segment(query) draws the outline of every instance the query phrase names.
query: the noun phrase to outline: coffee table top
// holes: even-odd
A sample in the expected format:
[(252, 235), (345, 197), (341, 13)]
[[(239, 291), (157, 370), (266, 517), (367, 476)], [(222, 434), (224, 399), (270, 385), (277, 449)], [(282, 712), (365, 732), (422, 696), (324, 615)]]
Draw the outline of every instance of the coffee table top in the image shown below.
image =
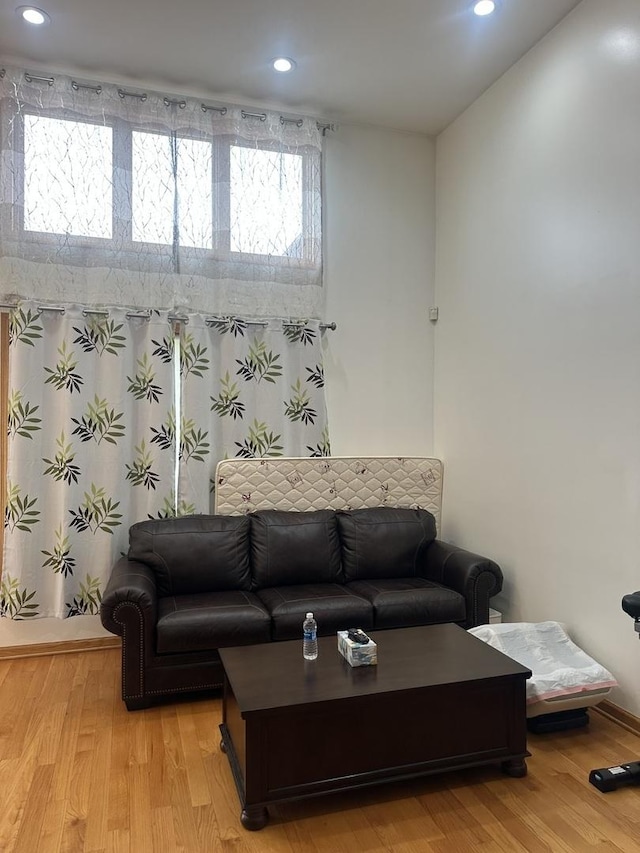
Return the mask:
[(241, 713), (371, 695), (504, 677), (530, 678), (531, 671), (453, 623), (436, 625), (368, 632), (377, 645), (378, 665), (352, 668), (338, 651), (336, 635), (318, 639), (319, 655), (316, 661), (305, 661), (302, 656), (302, 639), (219, 649), (221, 659)]

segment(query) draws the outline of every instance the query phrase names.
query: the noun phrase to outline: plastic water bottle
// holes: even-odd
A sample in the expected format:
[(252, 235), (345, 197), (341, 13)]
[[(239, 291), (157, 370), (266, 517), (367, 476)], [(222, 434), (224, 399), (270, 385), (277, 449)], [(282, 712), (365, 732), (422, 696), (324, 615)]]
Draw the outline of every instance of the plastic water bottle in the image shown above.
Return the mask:
[(315, 660), (318, 656), (317, 629), (317, 624), (312, 612), (308, 612), (303, 623), (303, 657), (307, 660)]

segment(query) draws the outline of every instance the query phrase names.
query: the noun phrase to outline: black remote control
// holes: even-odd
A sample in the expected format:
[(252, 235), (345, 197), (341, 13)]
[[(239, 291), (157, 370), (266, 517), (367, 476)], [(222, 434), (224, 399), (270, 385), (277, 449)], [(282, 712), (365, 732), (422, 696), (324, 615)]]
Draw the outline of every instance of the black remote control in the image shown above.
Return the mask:
[(348, 638), (353, 642), (361, 644), (366, 644), (369, 642), (369, 638), (362, 630), (358, 629), (348, 629), (347, 634)]

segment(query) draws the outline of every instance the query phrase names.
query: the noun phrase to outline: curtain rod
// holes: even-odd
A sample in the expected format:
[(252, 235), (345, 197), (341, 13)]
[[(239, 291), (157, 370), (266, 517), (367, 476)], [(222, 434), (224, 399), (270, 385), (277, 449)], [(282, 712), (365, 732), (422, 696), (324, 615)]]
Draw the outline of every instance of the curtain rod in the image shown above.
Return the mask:
[[(125, 316), (129, 319), (135, 318), (146, 319), (150, 319), (152, 313), (150, 308), (145, 310), (139, 311), (132, 310), (126, 312)], [(109, 310), (97, 308), (96, 309), (88, 308), (84, 308), (81, 313), (83, 317), (92, 316), (109, 316)], [(47, 311), (64, 315), (66, 312), (66, 307), (62, 306), (48, 305), (37, 305), (38, 311), (43, 312)], [(0, 303), (0, 310), (5, 311), (9, 311), (17, 309), (20, 303), (11, 304), (7, 303)]]
[(97, 95), (101, 94), (102, 90), (102, 86), (99, 84), (94, 85), (88, 84), (81, 84), (74, 80), (71, 81), (71, 86), (75, 91), (79, 91), (81, 89), (93, 91)]
[[(217, 322), (233, 320), (242, 322), (246, 325), (262, 326), (266, 327), (272, 321), (281, 322), (284, 327), (303, 327), (310, 321), (306, 319), (294, 319), (279, 317), (256, 319), (227, 315), (211, 315), (205, 318), (206, 325), (211, 325)], [(126, 311), (126, 318), (151, 319), (152, 309)], [(82, 316), (109, 316), (109, 309), (84, 307), (82, 311)], [(65, 315), (67, 309), (63, 306), (47, 305), (37, 305), (38, 311), (49, 311)], [(188, 325), (189, 319), (186, 314), (169, 313), (167, 318), (171, 322), (181, 322)], [(336, 330), (338, 325), (334, 322), (322, 322), (318, 324), (320, 330)], [(0, 310), (13, 310), (19, 307), (19, 303), (12, 304), (6, 303), (0, 303)]]
[[(102, 83), (86, 84), (80, 83), (75, 80), (71, 80), (71, 87), (76, 91), (83, 89), (92, 90), (97, 96), (103, 93)], [(48, 76), (38, 75), (25, 71), (23, 76), (27, 82), (42, 82), (51, 87), (55, 81), (55, 76)], [(121, 100), (130, 97), (145, 102), (149, 93), (128, 91), (122, 88), (117, 88), (117, 92)], [(188, 102), (183, 98), (172, 98), (163, 95), (163, 102), (167, 108), (176, 106), (183, 110)], [(337, 130), (337, 123), (323, 122), (316, 120), (316, 125), (324, 137), (328, 131), (334, 132)], [(251, 112), (241, 108), (241, 118), (257, 118), (261, 121), (266, 120), (267, 114), (262, 112)], [(201, 103), (202, 112), (214, 111), (222, 115), (226, 115), (228, 107), (211, 106)], [(301, 127), (305, 118), (290, 118), (286, 116), (280, 115), (281, 124), (291, 123)], [(0, 79), (4, 77), (7, 69), (1, 68), (0, 73)]]
[[(261, 326), (266, 327), (272, 321), (281, 322), (284, 327), (303, 327), (310, 321), (306, 319), (292, 320), (288, 318), (276, 317), (265, 319), (253, 319), (235, 316), (223, 316), (213, 315), (205, 319), (206, 325), (212, 325), (218, 322), (222, 322), (231, 320), (240, 321), (247, 325)], [(334, 331), (338, 328), (335, 322), (330, 323), (319, 323), (319, 329), (324, 331), (328, 329)]]
[(45, 76), (41, 76), (29, 74), (28, 72), (24, 72), (25, 81), (30, 82), (34, 82), (34, 81), (47, 83), (51, 87), (56, 79), (52, 75), (51, 77)]
[[(150, 319), (152, 313), (150, 309), (139, 311), (128, 311), (125, 316), (129, 319), (137, 318), (142, 319)], [(105, 309), (93, 309), (87, 308), (82, 310), (82, 317), (91, 316), (109, 316), (109, 310)]]

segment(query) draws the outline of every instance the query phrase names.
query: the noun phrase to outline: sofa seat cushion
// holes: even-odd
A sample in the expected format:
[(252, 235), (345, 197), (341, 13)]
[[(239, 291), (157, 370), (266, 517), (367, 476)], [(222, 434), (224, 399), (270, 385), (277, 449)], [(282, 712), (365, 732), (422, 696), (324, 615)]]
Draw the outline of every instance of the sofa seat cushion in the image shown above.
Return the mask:
[(464, 597), (455, 591), (430, 581), (420, 578), (375, 579), (356, 581), (347, 584), (349, 590), (371, 602), (374, 612), (374, 628), (379, 629), (406, 627), (448, 622), (463, 622), (466, 618), (466, 606)]
[(344, 579), (342, 573), (340, 543), (335, 513), (330, 510), (301, 512), (291, 511), (263, 510), (251, 514), (251, 556), (252, 590), (297, 584), (341, 583)]
[(336, 513), (342, 548), (343, 569), (346, 581), (366, 580), (376, 578), (394, 578), (398, 579), (423, 575), (427, 549), (436, 536), (436, 528), (434, 516), (425, 510), (419, 509), (384, 507), (376, 507), (349, 511), (340, 511)]
[(252, 593), (238, 590), (177, 596), (166, 596), (158, 600), (158, 613), (156, 643), (158, 654), (167, 654), (209, 650), (232, 646), (268, 642), (271, 638), (271, 624), (269, 614), (259, 599)]
[(372, 606), (368, 601), (338, 584), (304, 584), (292, 586), (280, 587), (260, 590), (257, 594), (272, 617), (272, 635), (274, 640), (302, 639), (302, 625), (306, 612), (312, 611), (317, 622), (319, 635), (330, 635), (339, 630), (351, 627), (360, 627), (365, 630), (373, 628), (373, 613)]

